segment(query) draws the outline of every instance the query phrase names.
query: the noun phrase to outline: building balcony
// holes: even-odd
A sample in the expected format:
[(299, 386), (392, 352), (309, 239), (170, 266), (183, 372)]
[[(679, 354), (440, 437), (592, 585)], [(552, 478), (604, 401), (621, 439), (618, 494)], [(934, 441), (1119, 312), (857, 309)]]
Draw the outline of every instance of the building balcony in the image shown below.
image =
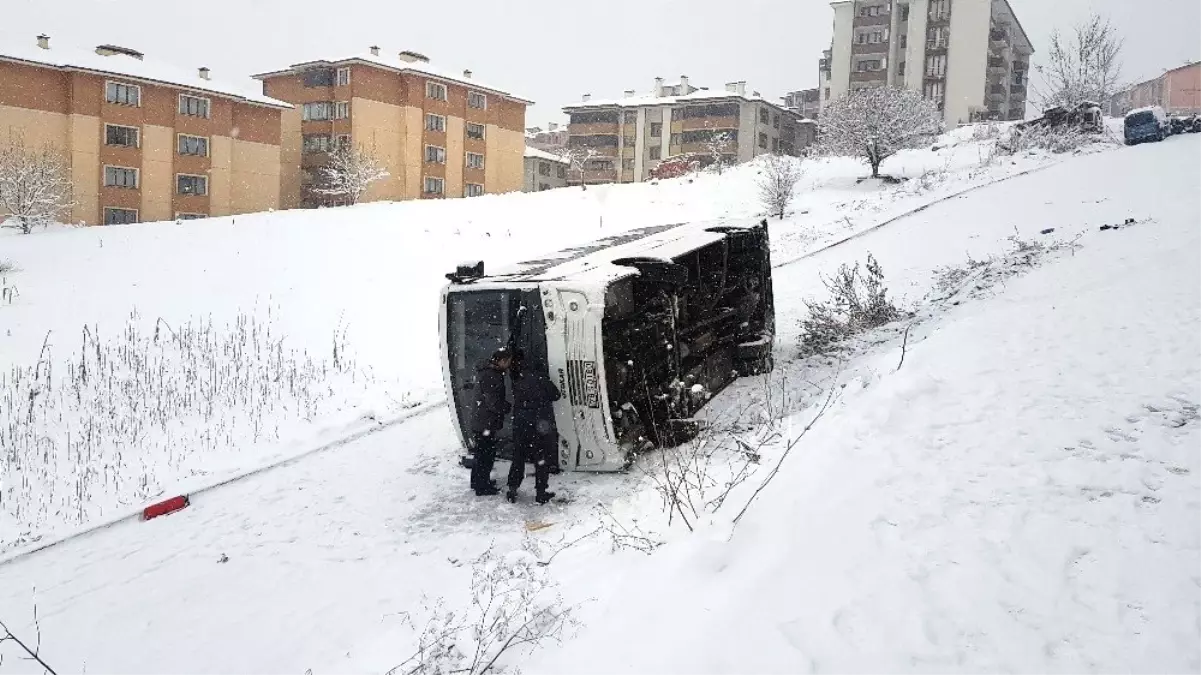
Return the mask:
[(1004, 71), (1008, 69), (1008, 62), (1002, 57), (989, 57), (987, 63), (988, 69), (995, 70)]
[(1010, 39), (1007, 31), (995, 29), (991, 29), (990, 32), (989, 38), (991, 42), (1008, 44)]
[(574, 124), (570, 124), (568, 128), (569, 134), (573, 136), (592, 135), (611, 135), (615, 136), (620, 135), (620, 123), (616, 122), (610, 123), (605, 123)]
[(1025, 99), (1027, 95), (1027, 87), (1024, 85), (1010, 85), (1010, 96), (1013, 97)]
[(850, 81), (862, 83), (867, 82), (885, 82), (887, 79), (887, 71), (882, 69), (874, 71), (853, 71), (850, 75)]
[(877, 43), (852, 43), (852, 55), (883, 54), (887, 54), (890, 49), (890, 42), (881, 42)]
[(853, 26), (857, 27), (878, 26), (886, 26), (891, 24), (891, 13), (885, 13), (874, 16), (856, 16), (853, 22)]

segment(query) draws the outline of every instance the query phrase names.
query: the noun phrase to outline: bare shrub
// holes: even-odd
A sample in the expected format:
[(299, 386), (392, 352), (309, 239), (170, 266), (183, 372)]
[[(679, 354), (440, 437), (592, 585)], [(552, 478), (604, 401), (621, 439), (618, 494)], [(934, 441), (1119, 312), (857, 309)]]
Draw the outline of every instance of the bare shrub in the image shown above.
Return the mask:
[(1037, 91), (1044, 108), (1059, 106), (1070, 109), (1083, 102), (1090, 101), (1105, 105), (1121, 88), (1122, 54), (1124, 40), (1109, 20), (1095, 13), (1074, 27), (1067, 37), (1058, 30), (1053, 31), (1045, 63), (1036, 67), (1043, 80)]
[(800, 159), (773, 154), (765, 157), (761, 174), (758, 179), (758, 185), (761, 203), (770, 215), (783, 219), (789, 206), (795, 198), (796, 187), (804, 175), (803, 166)]
[(7, 274), (16, 272), (19, 269), (13, 261), (0, 259), (0, 274)]
[(190, 475), (207, 469), (199, 458), (281, 439), (281, 424), (316, 419), (339, 403), (338, 395), (360, 381), (364, 387), (372, 380), (360, 373), (347, 352), (345, 331), (335, 333), (331, 354), (322, 359), (289, 347), (268, 310), (266, 319), (244, 312), (225, 327), (204, 318), (175, 328), (160, 319), (149, 333), (135, 311), (119, 334), (103, 336), (95, 326), (82, 328), (76, 351), (63, 361), (55, 361), (49, 333), (36, 363), (0, 372), (0, 521), (16, 524), (0, 538), (0, 548), (36, 540), (45, 528), (81, 524), (109, 508), (141, 502), (162, 492), (160, 480)]
[(863, 332), (891, 322), (906, 315), (888, 297), (882, 268), (869, 252), (863, 271), (857, 261), (852, 267), (843, 263), (832, 278), (822, 278), (829, 295), (827, 299), (816, 301), (805, 301), (810, 314), (802, 322), (801, 351), (804, 356), (832, 351), (846, 339)]
[(3, 650), (5, 643), (13, 643), (16, 647), (19, 660), (35, 663), (47, 675), (56, 675), (56, 671), (40, 656), (41, 644), (41, 631), (40, 622), (38, 618), (37, 605), (35, 604), (33, 609), (34, 637), (35, 641), (31, 643), (18, 637), (4, 622), (0, 619), (0, 666), (4, 664), (5, 656)]
[(1004, 253), (979, 260), (969, 257), (964, 264), (942, 267), (934, 270), (935, 278), (934, 286), (928, 298), (932, 303), (948, 303), (957, 304), (964, 298), (976, 297), (990, 292), (994, 286), (1003, 285), (1007, 279), (1024, 273), (1040, 265), (1048, 255), (1065, 252), (1073, 253), (1080, 248), (1079, 237), (1070, 240), (1052, 239), (1045, 240), (1024, 239), (1016, 233), (1008, 238), (1010, 246)]
[(528, 537), (521, 550), (498, 556), (491, 547), (473, 563), (470, 606), (464, 611), (441, 609), (445, 604), (441, 600), (428, 607), (428, 620), (418, 639), (417, 648), (409, 658), (388, 671), (388, 675), (482, 675), (503, 670), (500, 659), (514, 657), (523, 649), (530, 652), (548, 642), (560, 642), (567, 630), (577, 625), (574, 615), (575, 607), (566, 606), (546, 566), (539, 563), (542, 551), (540, 544)]

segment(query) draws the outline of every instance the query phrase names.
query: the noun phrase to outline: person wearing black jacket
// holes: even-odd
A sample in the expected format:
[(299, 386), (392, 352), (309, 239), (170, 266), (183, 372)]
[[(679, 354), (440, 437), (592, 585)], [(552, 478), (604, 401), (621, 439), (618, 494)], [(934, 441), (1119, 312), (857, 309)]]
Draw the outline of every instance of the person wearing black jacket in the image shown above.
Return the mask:
[(502, 347), (493, 354), (489, 361), (478, 368), (475, 386), (475, 404), (472, 412), (471, 429), (474, 448), (474, 460), (471, 471), (471, 487), (478, 496), (489, 496), (498, 494), (499, 490), (491, 478), (498, 442), (498, 433), (503, 427), (504, 421), (510, 410), (510, 406), (506, 396), (505, 375), (512, 365), (513, 355), (509, 348)]
[(542, 505), (554, 498), (555, 493), (547, 491), (550, 471), (556, 449), (556, 440), (554, 432), (552, 403), (561, 397), (559, 390), (544, 374), (526, 373), (515, 367), (510, 370), (514, 400), (513, 411), (513, 429), (514, 453), (508, 477), (508, 490), (506, 497), (511, 502), (516, 502), (518, 489), (523, 481), (527, 462), (535, 464), (535, 477), (536, 501)]

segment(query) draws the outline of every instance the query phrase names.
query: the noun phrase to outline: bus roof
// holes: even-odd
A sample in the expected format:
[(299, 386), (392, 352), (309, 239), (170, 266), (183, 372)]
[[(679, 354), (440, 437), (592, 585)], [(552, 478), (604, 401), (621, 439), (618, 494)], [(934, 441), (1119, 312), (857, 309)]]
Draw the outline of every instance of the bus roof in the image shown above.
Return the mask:
[(614, 280), (637, 274), (635, 268), (613, 264), (614, 260), (632, 257), (647, 257), (668, 260), (695, 250), (725, 237), (723, 233), (709, 230), (715, 227), (753, 227), (758, 221), (735, 223), (722, 220), (694, 223), (679, 223), (649, 226), (626, 231), (619, 234), (505, 267), (458, 285), (467, 286), (477, 283), (525, 283), (545, 281), (572, 281), (587, 285), (606, 286)]

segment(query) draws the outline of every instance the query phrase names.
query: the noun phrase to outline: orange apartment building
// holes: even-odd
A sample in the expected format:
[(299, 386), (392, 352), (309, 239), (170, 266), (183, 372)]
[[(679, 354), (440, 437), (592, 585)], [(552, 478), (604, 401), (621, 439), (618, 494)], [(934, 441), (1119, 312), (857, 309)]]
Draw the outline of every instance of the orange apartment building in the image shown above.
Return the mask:
[(252, 80), (236, 84), (215, 81), (206, 67), (188, 73), (145, 60), (141, 52), (109, 45), (90, 50), (52, 48), (47, 35), (28, 45), (0, 48), (0, 144), (19, 134), (28, 147), (54, 146), (68, 159), (75, 191), (71, 222), (90, 225), (197, 218), (270, 210), (280, 207), (282, 115), (291, 105), (262, 95), (260, 86)]
[(296, 109), (284, 115), (282, 207), (316, 207), (330, 202), (309, 188), (321, 180), (317, 170), (327, 162), (330, 150), (350, 144), (372, 154), (390, 174), (372, 185), (362, 199), (366, 201), (475, 196), (523, 189), (524, 128), (526, 107), (532, 102), (473, 80), (470, 70), (456, 76), (433, 68), (426, 57), (409, 50), (391, 58), (381, 56), (379, 47), (372, 47), (367, 54), (339, 60), (321, 60), (293, 65), (285, 70), (257, 75), (267, 96), (293, 103)]

